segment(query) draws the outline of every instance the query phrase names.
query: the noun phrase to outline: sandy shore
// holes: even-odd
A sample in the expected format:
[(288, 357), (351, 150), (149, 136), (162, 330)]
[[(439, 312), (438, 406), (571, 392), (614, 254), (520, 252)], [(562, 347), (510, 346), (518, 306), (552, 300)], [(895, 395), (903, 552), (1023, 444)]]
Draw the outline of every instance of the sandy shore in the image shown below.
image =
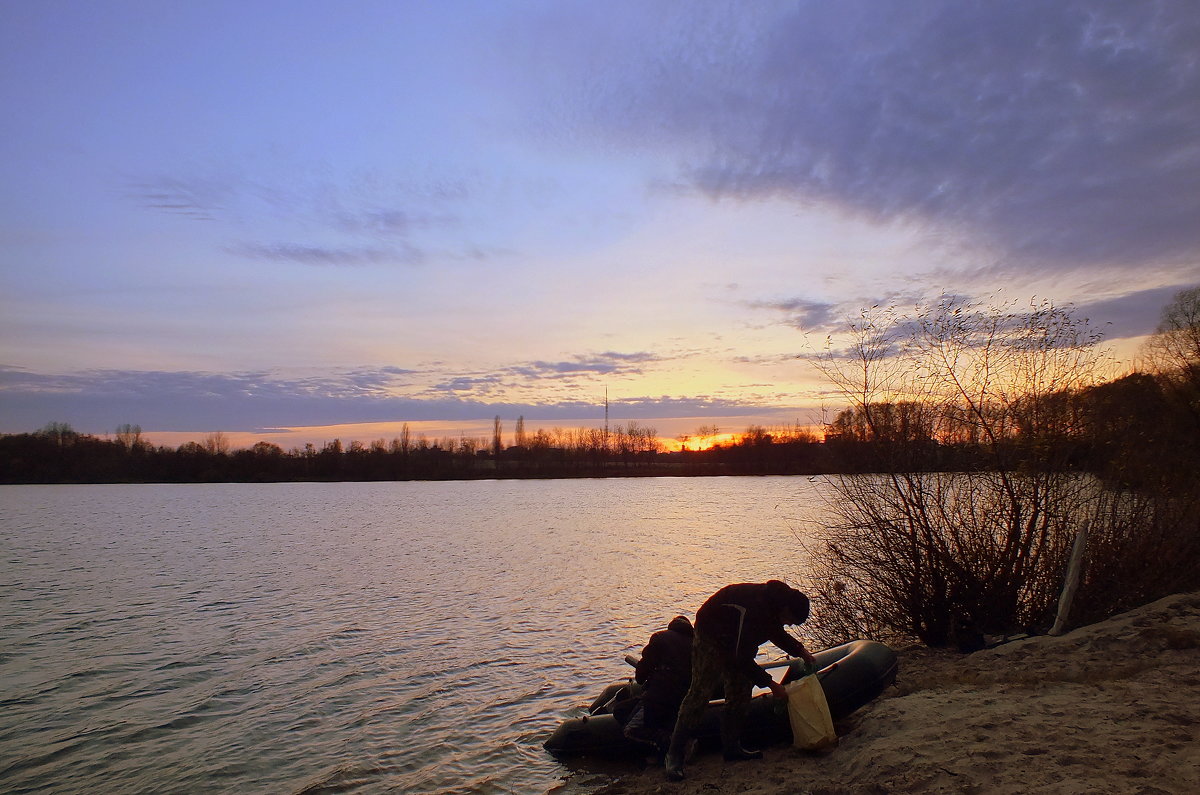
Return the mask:
[(974, 793), (1200, 793), (1200, 593), (1174, 596), (1057, 638), (1036, 636), (966, 656), (919, 649), (903, 653), (897, 687), (838, 726), (841, 740), (837, 748), (814, 756), (783, 745), (767, 749), (764, 760), (727, 764), (717, 755), (703, 755), (690, 766), (684, 783), (668, 783), (660, 767), (626, 775), (598, 790), (603, 795), (745, 794), (938, 792)]

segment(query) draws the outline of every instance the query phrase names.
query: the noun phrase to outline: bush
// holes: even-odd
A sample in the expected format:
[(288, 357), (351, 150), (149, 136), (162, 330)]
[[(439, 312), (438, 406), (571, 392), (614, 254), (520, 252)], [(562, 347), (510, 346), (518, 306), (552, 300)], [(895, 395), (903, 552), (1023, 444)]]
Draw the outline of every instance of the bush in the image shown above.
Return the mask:
[[(852, 634), (915, 638), (934, 646), (975, 643), (979, 633), (1025, 632), (1052, 619), (1069, 551), (1090, 491), (1088, 482), (1071, 470), (1074, 405), (1065, 398), (1092, 384), (1099, 359), (1096, 335), (1065, 311), (1044, 303), (1018, 313), (947, 299), (912, 316), (866, 314), (853, 328), (849, 351), (828, 351), (822, 366), (850, 403), (863, 441), (872, 442), (874, 475), (832, 477), (834, 524), (816, 531), (814, 593), (822, 601), (815, 627), (827, 640)], [(919, 472), (931, 446), (972, 447), (972, 470), (959, 472)], [(897, 400), (911, 406), (902, 415), (921, 418), (897, 432)]]

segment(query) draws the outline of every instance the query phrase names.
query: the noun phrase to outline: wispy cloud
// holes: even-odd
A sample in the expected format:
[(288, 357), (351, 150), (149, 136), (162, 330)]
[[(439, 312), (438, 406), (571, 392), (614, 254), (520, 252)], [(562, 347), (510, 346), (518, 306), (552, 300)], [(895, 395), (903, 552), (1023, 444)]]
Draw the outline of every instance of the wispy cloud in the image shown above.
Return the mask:
[[(1140, 338), (1154, 333), (1161, 313), (1180, 291), (1194, 287), (1196, 284), (1179, 284), (1137, 291), (1109, 298), (1064, 304), (1059, 307), (1077, 321), (1098, 334), (1097, 343), (1101, 344)], [(791, 358), (806, 361), (857, 358), (857, 354), (850, 347), (838, 347), (836, 333), (847, 331), (850, 320), (842, 320), (833, 322), (828, 328), (835, 336), (831, 347), (821, 350), (811, 350), (800, 353)], [(911, 315), (905, 315), (903, 307), (898, 307), (894, 330), (900, 338), (916, 330), (916, 324)], [(1028, 306), (1011, 306), (1010, 323), (1018, 324), (1027, 316)], [(942, 301), (955, 302), (965, 306), (978, 300), (969, 296), (943, 296)], [(779, 307), (763, 301), (763, 309), (786, 309), (786, 301)], [(893, 348), (888, 355), (904, 355), (901, 349)]]
[(1105, 318), (1104, 325), (1100, 328), (1106, 339), (1114, 340), (1144, 336), (1154, 332), (1164, 309), (1180, 291), (1197, 285), (1193, 283), (1143, 290), (1112, 298), (1075, 304), (1075, 312), (1082, 318)]
[(278, 262), (291, 262), (313, 266), (356, 266), (380, 264), (392, 264), (415, 265), (425, 261), (425, 253), (413, 246), (404, 244), (383, 248), (361, 247), (335, 247), (286, 243), (266, 244), (245, 243), (228, 248), (229, 252), (246, 258)]
[(571, 360), (553, 362), (543, 361), (536, 361), (509, 368), (508, 372), (528, 378), (558, 378), (581, 375), (622, 375), (641, 374), (642, 365), (659, 361), (661, 357), (648, 353), (626, 353), (606, 352), (589, 356), (581, 356)]
[[(176, 175), (161, 175), (128, 182), (124, 196), (145, 209), (202, 220), (224, 222), (233, 238), (242, 240), (224, 246), (227, 252), (247, 258), (312, 266), (356, 266), (376, 264), (418, 265), (428, 259), (428, 246), (420, 242), (427, 233), (457, 226), (456, 207), (472, 195), (463, 181), (439, 180), (424, 184), (389, 178), (377, 173), (339, 175), (335, 178), (319, 176), (297, 166), (288, 169), (273, 163), (256, 168), (253, 164), (223, 163)], [(293, 228), (292, 237), (270, 242), (247, 240), (246, 229), (266, 225), (276, 228)], [(485, 246), (465, 244), (458, 259), (486, 258), (494, 253)]]
[[(513, 368), (494, 376), (480, 375), (448, 379), (436, 390), (421, 386), (431, 373), (396, 367), (364, 368), (306, 377), (285, 377), (265, 371), (233, 373), (103, 370), (69, 374), (44, 374), (22, 368), (0, 366), (0, 432), (31, 431), (53, 421), (68, 422), (81, 431), (104, 434), (124, 423), (137, 423), (147, 430), (201, 432), (216, 430), (251, 431), (270, 428), (409, 421), (477, 421), (497, 414), (510, 418), (524, 416), (548, 423), (603, 417), (601, 392), (593, 400), (542, 392), (536, 401), (516, 402), (487, 387), (511, 380)], [(756, 398), (672, 397), (626, 396), (612, 401), (618, 415), (626, 419), (649, 420), (660, 418), (746, 415), (781, 406)], [(648, 354), (607, 354), (572, 364), (580, 374), (606, 373), (599, 360), (643, 360)], [(555, 379), (559, 368), (552, 366), (541, 369), (544, 378)]]
[(435, 393), (440, 392), (458, 394), (488, 394), (505, 386), (507, 380), (504, 376), (497, 374), (485, 374), (483, 375), (458, 375), (442, 381), (434, 385), (430, 391)]
[(398, 237), (405, 237), (423, 230), (449, 227), (457, 224), (457, 219), (449, 214), (434, 215), (397, 207), (369, 207), (330, 212), (329, 219), (332, 225), (347, 233), (367, 235), (381, 238)]
[(168, 177), (158, 177), (146, 181), (129, 183), (126, 187), (124, 196), (135, 204), (149, 210), (205, 221), (215, 220), (229, 196), (228, 186), (209, 180), (190, 180)]
[(646, 366), (664, 361), (660, 355), (645, 352), (625, 353), (611, 352), (583, 355), (568, 360), (520, 362), (480, 373), (457, 373), (439, 381), (431, 387), (428, 394), (435, 395), (440, 393), (473, 396), (478, 399), (489, 400), (516, 390), (543, 389), (552, 385), (579, 385), (594, 382), (601, 376), (621, 377), (642, 375)]
[(196, 372), (97, 370), (68, 374), (43, 374), (19, 368), (0, 367), (0, 413), (7, 431), (28, 430), (52, 421), (68, 421), (85, 430), (101, 431), (126, 422), (136, 422), (149, 429), (203, 430), (382, 421), (412, 414), (414, 419), (436, 419), (420, 401), (396, 397), (415, 375), (415, 371), (394, 367), (358, 369), (305, 377), (284, 377), (267, 372), (214, 373)]
[(753, 310), (765, 310), (781, 316), (783, 324), (804, 331), (812, 331), (829, 332), (839, 325), (842, 318), (837, 304), (801, 298), (745, 301), (744, 305)]
[(91, 391), (116, 396), (147, 396), (160, 395), (168, 398), (189, 394), (221, 398), (244, 396), (282, 397), (315, 394), (336, 397), (364, 395), (385, 397), (392, 388), (404, 385), (420, 371), (397, 367), (361, 368), (304, 377), (284, 377), (265, 371), (218, 373), (190, 371), (95, 370), (66, 374), (43, 374), (23, 368), (0, 366), (0, 392), (28, 390), (65, 393)]

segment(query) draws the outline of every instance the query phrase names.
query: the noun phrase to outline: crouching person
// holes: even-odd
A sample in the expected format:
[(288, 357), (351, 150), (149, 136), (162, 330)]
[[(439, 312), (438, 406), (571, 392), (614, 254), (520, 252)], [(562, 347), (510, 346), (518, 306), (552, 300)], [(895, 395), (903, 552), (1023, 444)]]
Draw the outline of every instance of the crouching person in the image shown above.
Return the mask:
[(815, 659), (802, 643), (788, 634), (784, 626), (802, 624), (809, 616), (809, 600), (806, 595), (777, 579), (763, 583), (747, 583), (728, 585), (711, 596), (697, 612), (692, 649), (691, 682), (680, 708), (665, 762), (667, 777), (675, 782), (684, 778), (684, 761), (688, 745), (700, 723), (709, 699), (717, 686), (724, 684), (725, 703), (721, 727), (721, 738), (725, 760), (760, 759), (762, 751), (749, 751), (741, 746), (741, 733), (753, 686), (769, 687), (776, 698), (787, 699), (786, 690), (755, 662), (759, 646), (769, 641), (791, 656), (798, 656), (815, 666)]
[(645, 647), (635, 670), (635, 680), (644, 687), (640, 705), (634, 712), (625, 728), (625, 736), (632, 740), (655, 746), (661, 754), (667, 751), (680, 705), (690, 686), (693, 626), (685, 616), (676, 616), (668, 625), (667, 629), (654, 633)]

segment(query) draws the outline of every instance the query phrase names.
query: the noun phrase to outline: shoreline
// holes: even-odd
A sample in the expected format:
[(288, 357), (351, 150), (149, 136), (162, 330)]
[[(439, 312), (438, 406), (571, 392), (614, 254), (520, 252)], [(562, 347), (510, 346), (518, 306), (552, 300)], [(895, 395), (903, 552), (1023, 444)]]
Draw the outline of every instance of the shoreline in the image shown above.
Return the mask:
[(576, 791), (581, 785), (597, 795), (769, 795), (916, 792), (969, 793), (1200, 793), (1200, 593), (1175, 595), (1058, 637), (1040, 636), (1018, 640), (968, 655), (922, 648), (901, 651), (898, 682), (875, 701), (838, 724), (839, 746), (816, 754), (778, 745), (766, 748), (763, 760), (725, 764), (718, 754), (704, 754), (689, 765), (684, 782), (668, 783), (660, 765), (609, 776), (606, 784), (582, 772), (562, 788)]

